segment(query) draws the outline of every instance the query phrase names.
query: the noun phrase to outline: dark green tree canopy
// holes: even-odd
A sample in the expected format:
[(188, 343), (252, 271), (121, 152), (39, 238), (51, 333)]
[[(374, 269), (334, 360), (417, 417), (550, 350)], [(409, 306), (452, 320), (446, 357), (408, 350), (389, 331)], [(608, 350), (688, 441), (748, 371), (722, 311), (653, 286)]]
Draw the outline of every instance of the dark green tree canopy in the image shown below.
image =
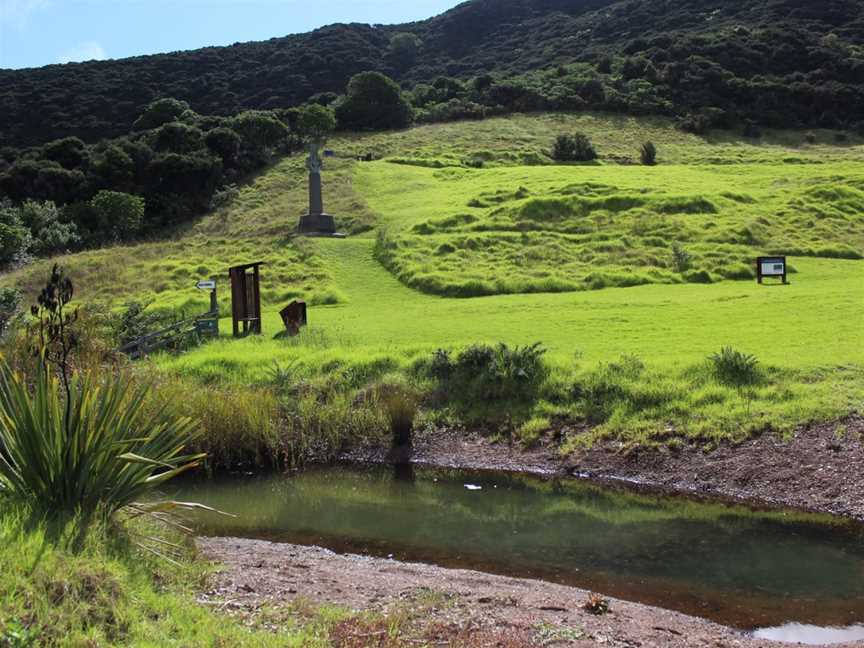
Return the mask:
[(147, 107), (141, 116), (135, 122), (133, 126), (134, 130), (147, 130), (159, 127), (169, 122), (179, 119), (190, 107), (187, 102), (171, 98), (163, 98), (152, 102)]
[(340, 130), (387, 130), (405, 128), (413, 122), (413, 111), (411, 106), (403, 95), (399, 87), (392, 79), (378, 72), (363, 72), (353, 77), (348, 86), (346, 95), (336, 108), (336, 117)]

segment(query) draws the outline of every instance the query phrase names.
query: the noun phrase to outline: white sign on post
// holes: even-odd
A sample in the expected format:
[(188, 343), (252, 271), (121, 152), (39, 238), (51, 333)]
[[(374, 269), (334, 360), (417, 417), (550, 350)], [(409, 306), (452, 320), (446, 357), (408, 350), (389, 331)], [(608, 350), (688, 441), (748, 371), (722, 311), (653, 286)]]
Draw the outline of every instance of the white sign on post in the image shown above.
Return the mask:
[(785, 265), (782, 263), (762, 263), (762, 276), (782, 276), (785, 272)]
[(211, 290), (211, 291), (216, 289), (216, 280), (204, 280), (197, 283), (197, 289), (202, 290)]

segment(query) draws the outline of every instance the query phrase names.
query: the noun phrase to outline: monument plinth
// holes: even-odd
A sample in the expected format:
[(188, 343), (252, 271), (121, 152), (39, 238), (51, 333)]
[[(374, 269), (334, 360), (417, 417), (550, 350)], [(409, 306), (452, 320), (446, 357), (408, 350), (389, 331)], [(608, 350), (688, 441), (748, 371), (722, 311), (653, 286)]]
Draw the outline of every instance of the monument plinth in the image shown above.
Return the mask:
[(305, 234), (312, 234), (331, 235), (336, 234), (335, 219), (324, 211), (321, 174), (322, 162), (318, 154), (319, 144), (309, 144), (309, 156), (306, 161), (306, 165), (309, 172), (309, 212), (300, 218), (299, 232)]

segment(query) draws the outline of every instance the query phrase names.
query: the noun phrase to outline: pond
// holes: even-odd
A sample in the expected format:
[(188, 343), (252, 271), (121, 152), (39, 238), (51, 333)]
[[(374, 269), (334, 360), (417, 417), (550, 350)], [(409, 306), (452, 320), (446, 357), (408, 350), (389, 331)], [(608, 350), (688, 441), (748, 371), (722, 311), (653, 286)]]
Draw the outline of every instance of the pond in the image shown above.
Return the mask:
[(341, 552), (359, 553), (547, 580), (593, 590), (615, 597), (673, 609), (743, 629), (772, 628), (764, 633), (794, 633), (794, 628), (847, 627), (846, 641), (864, 619), (864, 528), (836, 518), (786, 511), (756, 511), (745, 507), (696, 502), (688, 499), (650, 496), (602, 488), (574, 479), (552, 480), (515, 474), (414, 468), (340, 466), (312, 469), (293, 476), (244, 477), (210, 482), (186, 482), (174, 495), (234, 514), (236, 518), (201, 513), (194, 522), (202, 535), (247, 537), (326, 547)]

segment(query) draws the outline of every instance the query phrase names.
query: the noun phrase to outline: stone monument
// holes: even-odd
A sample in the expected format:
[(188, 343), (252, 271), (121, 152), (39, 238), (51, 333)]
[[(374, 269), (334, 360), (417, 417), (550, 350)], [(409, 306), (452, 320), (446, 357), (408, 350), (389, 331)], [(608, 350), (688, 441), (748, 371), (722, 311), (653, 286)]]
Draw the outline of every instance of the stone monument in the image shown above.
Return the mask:
[(299, 225), (299, 233), (310, 234), (331, 235), (336, 234), (335, 219), (324, 211), (321, 174), (323, 164), (319, 155), (320, 143), (314, 141), (308, 145), (309, 155), (305, 163), (309, 173), (309, 209), (307, 214), (301, 217)]

